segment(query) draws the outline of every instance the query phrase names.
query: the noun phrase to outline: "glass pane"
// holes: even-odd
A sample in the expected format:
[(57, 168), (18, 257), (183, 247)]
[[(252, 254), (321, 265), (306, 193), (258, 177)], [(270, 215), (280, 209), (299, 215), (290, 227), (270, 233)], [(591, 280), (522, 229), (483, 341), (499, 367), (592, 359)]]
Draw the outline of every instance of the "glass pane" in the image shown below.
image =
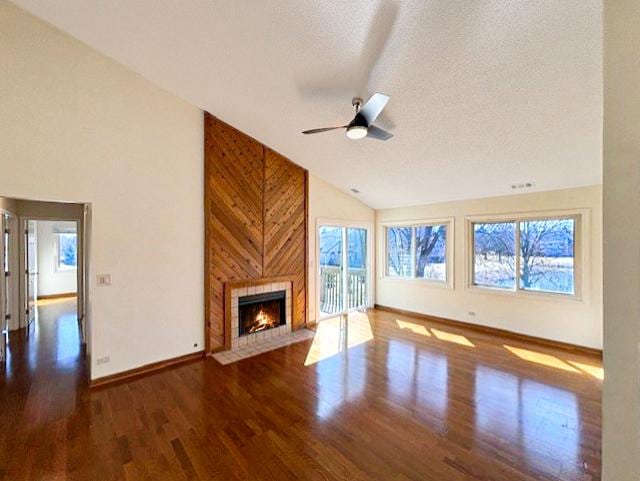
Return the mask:
[(388, 275), (392, 276), (407, 277), (411, 277), (411, 247), (412, 227), (389, 227), (387, 230), (387, 257)]
[(572, 294), (574, 293), (574, 239), (575, 223), (574, 219), (558, 219), (554, 220), (520, 221), (520, 288), (528, 290)]
[(360, 228), (347, 228), (348, 258), (348, 273), (347, 280), (348, 308), (357, 308), (366, 306), (367, 302), (367, 275), (366, 268), (367, 246), (367, 230)]
[(59, 269), (75, 269), (77, 265), (77, 251), (76, 234), (59, 234), (59, 250), (58, 265)]
[(475, 285), (499, 288), (515, 289), (515, 235), (516, 223), (473, 223), (474, 247), (474, 272), (473, 281)]
[(416, 226), (416, 278), (442, 281), (446, 281), (446, 225)]
[(320, 274), (320, 315), (325, 316), (329, 314), (334, 314), (344, 310), (343, 287), (343, 267), (342, 263), (343, 251), (342, 228), (338, 227), (322, 226), (319, 229), (319, 252)]

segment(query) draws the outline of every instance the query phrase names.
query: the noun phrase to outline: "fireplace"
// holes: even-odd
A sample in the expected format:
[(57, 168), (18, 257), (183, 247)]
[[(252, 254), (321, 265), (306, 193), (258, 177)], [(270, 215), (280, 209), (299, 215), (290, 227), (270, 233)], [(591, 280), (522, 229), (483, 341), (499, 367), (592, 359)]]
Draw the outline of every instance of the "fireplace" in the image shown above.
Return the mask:
[(286, 290), (276, 291), (244, 296), (238, 298), (238, 330), (238, 335), (242, 336), (261, 332), (278, 327), (285, 324), (287, 319), (286, 306)]

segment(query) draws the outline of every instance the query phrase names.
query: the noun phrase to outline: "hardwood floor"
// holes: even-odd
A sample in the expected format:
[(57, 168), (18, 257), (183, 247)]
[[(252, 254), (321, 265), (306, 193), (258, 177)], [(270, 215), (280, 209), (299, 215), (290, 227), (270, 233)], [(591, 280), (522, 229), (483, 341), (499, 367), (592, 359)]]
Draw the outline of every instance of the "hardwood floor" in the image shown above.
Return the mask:
[(0, 480), (29, 480), (415, 480), (454, 481), (477, 480), (599, 480), (600, 467), (600, 413), (601, 373), (600, 360), (379, 311), (326, 321), (319, 325), (315, 339), (223, 367), (210, 358), (132, 381), (90, 391), (86, 386), (72, 301), (42, 305), (36, 331), (27, 339), (12, 335), (9, 346), (10, 358), (0, 382)]

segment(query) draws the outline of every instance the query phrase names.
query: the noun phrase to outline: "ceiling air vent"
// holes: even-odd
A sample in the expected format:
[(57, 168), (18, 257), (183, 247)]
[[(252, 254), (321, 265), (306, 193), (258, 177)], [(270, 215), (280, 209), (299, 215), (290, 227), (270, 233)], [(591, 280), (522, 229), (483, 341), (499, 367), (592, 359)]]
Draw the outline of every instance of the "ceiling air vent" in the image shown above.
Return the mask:
[(531, 181), (527, 181), (529, 182), (523, 182), (513, 183), (510, 185), (512, 190), (519, 190), (530, 189), (534, 187), (535, 187), (535, 182)]

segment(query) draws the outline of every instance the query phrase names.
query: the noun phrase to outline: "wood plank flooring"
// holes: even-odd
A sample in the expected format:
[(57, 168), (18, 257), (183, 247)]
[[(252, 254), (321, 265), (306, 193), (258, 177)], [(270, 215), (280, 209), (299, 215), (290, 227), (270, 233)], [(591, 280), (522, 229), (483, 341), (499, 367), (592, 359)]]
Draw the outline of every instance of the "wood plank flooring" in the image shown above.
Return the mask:
[(11, 335), (8, 362), (0, 379), (0, 480), (319, 480), (399, 480), (468, 481), (567, 480), (595, 481), (600, 479), (600, 423), (601, 369), (599, 360), (376, 310), (320, 323), (315, 339), (225, 366), (209, 358), (132, 381), (90, 391), (86, 386), (86, 373), (82, 363), (73, 301), (39, 306), (39, 318), (31, 336)]

